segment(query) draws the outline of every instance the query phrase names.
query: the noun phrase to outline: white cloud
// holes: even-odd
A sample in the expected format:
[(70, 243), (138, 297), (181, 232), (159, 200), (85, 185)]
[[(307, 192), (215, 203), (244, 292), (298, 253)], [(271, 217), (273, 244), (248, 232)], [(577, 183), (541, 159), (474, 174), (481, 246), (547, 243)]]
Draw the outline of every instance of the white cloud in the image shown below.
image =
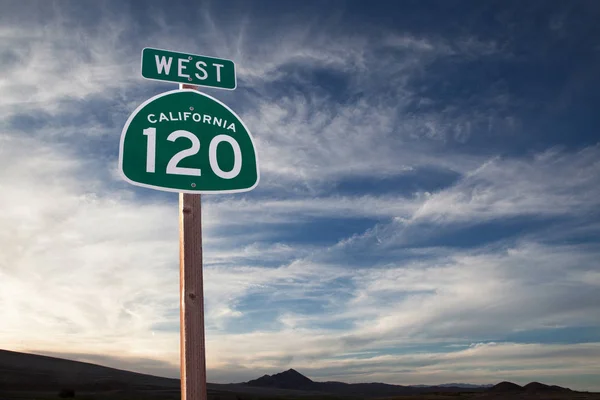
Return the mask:
[(118, 88), (133, 84), (131, 77), (136, 77), (134, 65), (126, 50), (117, 45), (123, 22), (115, 21), (106, 26), (101, 36), (93, 36), (76, 34), (59, 24), (52, 24), (42, 27), (31, 27), (31, 37), (21, 37), (22, 28), (10, 25), (4, 28), (3, 40), (12, 44), (7, 38), (18, 37), (22, 46), (11, 46), (10, 54), (17, 59), (5, 74), (6, 78), (0, 81), (0, 91), (11, 94), (0, 101), (0, 109), (5, 115), (24, 111), (33, 112), (45, 111), (54, 114), (68, 111), (63, 102), (67, 100), (79, 100), (95, 94), (105, 95)]
[(595, 309), (597, 287), (591, 279), (583, 282), (581, 278), (598, 268), (597, 253), (578, 246), (546, 246), (526, 243), (520, 246), (498, 251), (483, 250), (470, 254), (457, 253), (447, 258), (379, 269), (365, 269), (354, 278), (358, 288), (350, 313), (362, 313), (371, 317), (365, 320), (364, 331), (373, 335), (394, 336), (398, 331), (428, 337), (470, 337), (477, 334), (486, 337), (500, 336), (519, 330), (535, 329), (547, 326), (583, 326), (600, 319)]
[(600, 157), (600, 145), (594, 145), (574, 153), (561, 152), (555, 149), (538, 154), (532, 159), (504, 159), (496, 158), (467, 173), (459, 183), (430, 197), (413, 216), (413, 220), (435, 220), (436, 222), (477, 221), (522, 215), (548, 216), (569, 215), (583, 215), (596, 209), (600, 203), (600, 165), (597, 161)]
[(41, 145), (31, 139), (2, 136), (0, 151), (0, 178), (2, 193), (0, 202), (3, 212), (0, 216), (2, 251), (0, 255), (0, 313), (3, 323), (0, 342), (19, 348), (34, 347), (59, 350), (67, 341), (72, 351), (93, 348), (97, 351), (124, 352), (121, 354), (157, 353), (156, 341), (161, 341), (176, 346), (160, 350), (171, 355), (176, 351), (177, 338), (167, 334), (162, 338), (151, 337), (152, 326), (168, 318), (169, 311), (178, 306), (177, 231), (177, 204), (140, 204), (116, 192), (104, 193), (99, 182), (76, 179), (87, 164), (59, 148)]
[[(598, 287), (593, 281), (581, 279), (597, 269), (598, 254), (577, 246), (550, 247), (531, 243), (524, 243), (517, 247), (496, 250), (489, 248), (466, 254), (456, 254), (425, 262), (412, 262), (405, 265), (379, 268), (350, 269), (314, 266), (305, 279), (297, 279), (298, 269), (279, 269), (273, 276), (283, 273), (293, 282), (278, 294), (283, 299), (297, 295), (295, 288), (308, 293), (312, 288), (309, 283), (320, 273), (327, 277), (350, 278), (355, 288), (335, 294), (327, 312), (315, 315), (290, 312), (281, 313), (281, 330), (262, 330), (237, 334), (222, 332), (209, 337), (209, 347), (212, 351), (211, 364), (217, 372), (237, 362), (243, 368), (272, 372), (291, 366), (309, 371), (321, 371), (321, 376), (331, 379), (331, 374), (352, 381), (376, 380), (400, 383), (437, 383), (461, 376), (471, 376), (480, 383), (527, 376), (563, 380), (570, 374), (577, 374), (592, 368), (595, 358), (589, 355), (596, 351), (597, 344), (562, 345), (489, 343), (478, 343), (459, 353), (413, 353), (419, 346), (464, 343), (475, 338), (501, 338), (519, 332), (534, 329), (587, 325), (600, 319), (596, 311)], [(406, 352), (404, 356), (380, 355), (371, 357), (355, 356), (337, 360), (340, 354), (389, 349)], [(315, 328), (315, 323), (326, 321), (333, 323), (344, 320), (354, 321), (354, 327), (350, 329)], [(272, 278), (260, 283), (263, 292), (276, 291), (277, 283)], [(401, 371), (404, 381), (393, 378), (393, 371)], [(256, 281), (258, 274), (244, 274)], [(301, 265), (312, 265), (305, 260)], [(355, 376), (355, 370), (364, 371)]]
[[(527, 376), (547, 378), (557, 383), (597, 368), (598, 344), (556, 345), (500, 343), (501, 336), (520, 330), (598, 324), (598, 251), (590, 246), (546, 244), (554, 231), (477, 249), (409, 247), (430, 234), (419, 229), (431, 223), (437, 231), (509, 217), (569, 217), (572, 223), (598, 208), (599, 146), (591, 146), (578, 152), (551, 150), (529, 158), (493, 158), (455, 153), (442, 145), (456, 135), (465, 141), (488, 116), (485, 109), (470, 115), (447, 116), (455, 112), (410, 112), (412, 103), (431, 104), (434, 100), (420, 97), (410, 84), (432, 60), (451, 54), (470, 57), (500, 53), (497, 43), (466, 39), (451, 42), (410, 35), (392, 36), (375, 50), (382, 51), (381, 65), (372, 64), (373, 41), (360, 34), (323, 35), (320, 19), (302, 27), (292, 26), (285, 35), (267, 34), (247, 20), (240, 30), (229, 33), (206, 12), (196, 34), (182, 36), (185, 27), (166, 23), (159, 13), (151, 12), (159, 30), (140, 38), (126, 13), (115, 19), (115, 13), (100, 6), (93, 30), (85, 30), (59, 7), (47, 25), (5, 23), (0, 30), (0, 42), (8, 48), (1, 87), (0, 111), (6, 118), (0, 136), (0, 292), (1, 348), (85, 354), (88, 359), (107, 354), (103, 362), (130, 366), (127, 360), (153, 358), (173, 367), (178, 361), (178, 292), (177, 203), (127, 190), (105, 177), (116, 165), (116, 155), (80, 154), (73, 138), (104, 136), (118, 138), (118, 133), (101, 122), (78, 125), (74, 120), (88, 109), (80, 103), (98, 97), (120, 110), (132, 110), (140, 101), (139, 50), (146, 45), (235, 58), (240, 78), (254, 99), (244, 104), (244, 119), (257, 137), (266, 194), (211, 198), (203, 203), (206, 252), (205, 286), (209, 373), (224, 382), (251, 378), (287, 366), (303, 368), (317, 376), (355, 381), (376, 380), (400, 383), (436, 383), (459, 380), (484, 383)], [(463, 178), (431, 193), (416, 189), (406, 195), (367, 193), (340, 195), (334, 191), (340, 180), (404, 175), (426, 165), (454, 172)], [(302, 237), (302, 223), (318, 219), (360, 217), (379, 221), (373, 228), (349, 233), (333, 245), (291, 243), (276, 237), (275, 224)], [(284, 306), (273, 311), (274, 323), (263, 329), (244, 329), (245, 310), (259, 310), (266, 305), (247, 301), (254, 294), (271, 302), (314, 300), (322, 307), (313, 313)], [(359, 99), (348, 103), (306, 81), (300, 71), (326, 67), (348, 80), (348, 93)], [(43, 115), (45, 127), (28, 134), (7, 122), (22, 112)], [(431, 351), (411, 355), (418, 347), (478, 343), (489, 338), (499, 340), (451, 353)], [(305, 91), (274, 92), (269, 85), (287, 79), (303, 82)], [(573, 223), (569, 231), (598, 232), (597, 226)], [(407, 53), (400, 60), (385, 51), (389, 46)], [(406, 354), (380, 354), (391, 347)]]

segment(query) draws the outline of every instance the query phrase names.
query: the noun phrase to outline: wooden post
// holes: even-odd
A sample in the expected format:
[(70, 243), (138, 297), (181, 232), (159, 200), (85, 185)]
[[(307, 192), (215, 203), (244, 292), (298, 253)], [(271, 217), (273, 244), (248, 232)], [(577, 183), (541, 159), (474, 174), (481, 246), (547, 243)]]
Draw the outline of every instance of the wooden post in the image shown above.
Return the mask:
[[(207, 400), (205, 348), (203, 285), (203, 273), (201, 215), (201, 194), (179, 193), (180, 248), (180, 357), (181, 379), (181, 400)], [(198, 89), (196, 86), (181, 84), (180, 88)]]

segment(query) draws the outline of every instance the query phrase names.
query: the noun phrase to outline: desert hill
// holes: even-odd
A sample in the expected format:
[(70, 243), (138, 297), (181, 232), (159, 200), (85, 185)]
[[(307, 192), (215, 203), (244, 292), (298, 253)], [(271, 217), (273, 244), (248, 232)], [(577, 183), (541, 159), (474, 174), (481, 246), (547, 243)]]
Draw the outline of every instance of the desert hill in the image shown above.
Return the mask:
[(546, 394), (554, 396), (569, 393), (576, 393), (569, 389), (554, 385), (550, 386), (537, 382), (532, 382), (524, 386), (521, 386), (511, 382), (501, 382), (493, 386), (489, 385), (449, 384), (432, 386), (420, 385), (412, 386), (394, 385), (382, 383), (361, 383), (351, 384), (340, 382), (316, 382), (301, 374), (293, 368), (284, 372), (272, 375), (265, 375), (257, 379), (246, 382), (245, 385), (256, 387), (262, 387), (286, 389), (292, 389), (298, 391), (309, 391), (340, 395), (368, 397), (384, 397), (425, 394), (429, 393), (446, 394), (470, 393), (475, 394), (479, 393), (483, 396), (490, 394), (517, 395), (521, 398), (532, 395)]
[(562, 394), (566, 393), (573, 392), (571, 389), (565, 388), (559, 386), (553, 385), (552, 386), (543, 384), (538, 382), (531, 382), (524, 386), (521, 386), (511, 382), (504, 381), (496, 385), (489, 389), (489, 392), (500, 393), (524, 393), (533, 395), (540, 394)]
[(523, 387), (514, 383), (511, 382), (503, 381), (494, 386), (489, 389), (490, 392), (506, 393), (515, 392), (519, 392), (523, 391)]
[[(281, 400), (287, 398), (297, 399), (306, 397), (335, 400), (341, 398), (359, 399), (380, 397), (399, 398), (406, 396), (413, 398), (445, 398), (450, 395), (455, 399), (470, 398), (489, 399), (564, 399), (575, 398), (600, 400), (600, 395), (571, 391), (570, 389), (533, 382), (523, 386), (508, 382), (502, 382), (492, 387), (467, 384), (447, 384), (436, 386), (417, 385), (413, 386), (393, 385), (382, 383), (368, 383), (320, 382), (314, 381), (293, 369), (272, 375), (266, 375), (244, 383), (234, 384), (207, 384), (209, 400), (245, 400), (266, 399)], [(53, 398), (63, 388), (73, 389), (78, 393), (104, 393), (102, 398), (124, 395), (118, 398), (155, 399), (175, 399), (180, 397), (180, 379), (172, 379), (111, 368), (93, 364), (45, 356), (0, 350), (0, 399), (22, 399), (25, 392), (47, 393)]]
[(299, 389), (301, 390), (306, 389), (310, 390), (313, 389), (315, 382), (303, 375), (293, 369), (288, 370), (274, 375), (265, 375), (257, 379), (247, 382), (247, 385), (251, 386), (266, 387), (275, 387), (285, 389)]
[(9, 390), (24, 390), (28, 389), (45, 390), (58, 390), (63, 387), (92, 391), (138, 389), (169, 388), (178, 389), (180, 384), (178, 379), (172, 379), (159, 377), (111, 368), (88, 363), (32, 354), (0, 350), (0, 389)]
[(387, 396), (439, 392), (447, 392), (451, 393), (468, 391), (473, 392), (482, 392), (488, 388), (484, 385), (481, 386), (465, 384), (430, 386), (424, 385), (412, 386), (394, 385), (382, 383), (359, 383), (351, 384), (340, 382), (331, 381), (327, 382), (317, 382), (312, 380), (293, 369), (272, 375), (265, 375), (257, 379), (246, 382), (245, 385), (256, 387), (264, 387), (286, 389), (291, 389), (301, 391), (309, 391), (340, 395), (359, 396), (368, 397)]
[(554, 385), (549, 386), (538, 382), (531, 382), (523, 387), (523, 390), (529, 393), (535, 393), (562, 392), (570, 392), (570, 389)]

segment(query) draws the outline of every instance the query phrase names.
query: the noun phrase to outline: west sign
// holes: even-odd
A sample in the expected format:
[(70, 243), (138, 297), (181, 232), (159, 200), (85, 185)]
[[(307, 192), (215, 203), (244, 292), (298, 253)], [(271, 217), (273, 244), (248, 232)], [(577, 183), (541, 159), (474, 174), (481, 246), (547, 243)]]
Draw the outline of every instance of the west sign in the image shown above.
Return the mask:
[(230, 60), (190, 54), (152, 48), (143, 48), (142, 53), (141, 69), (143, 78), (154, 80), (173, 82), (231, 90), (235, 89), (237, 84), (235, 69), (235, 64)]

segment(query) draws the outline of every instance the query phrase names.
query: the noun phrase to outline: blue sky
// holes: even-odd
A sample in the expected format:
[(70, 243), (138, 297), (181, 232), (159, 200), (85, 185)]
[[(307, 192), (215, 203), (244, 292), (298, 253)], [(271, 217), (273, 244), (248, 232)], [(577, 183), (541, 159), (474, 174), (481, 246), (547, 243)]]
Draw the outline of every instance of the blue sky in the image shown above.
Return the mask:
[(600, 112), (600, 31), (598, 2), (361, 1), (168, 1), (75, 2), (6, 1), (0, 14), (0, 253), (0, 348), (50, 354), (168, 376), (178, 375), (178, 195), (129, 186), (116, 173), (120, 132), (129, 114), (148, 98), (178, 86), (141, 78), (141, 48), (154, 47), (231, 59), (237, 65), (238, 87), (235, 91), (203, 90), (233, 108), (252, 132), (260, 159), (261, 182), (253, 192), (231, 195), (207, 195), (203, 197), (207, 360), (209, 382), (239, 382), (293, 367), (315, 380), (374, 381), (402, 384), (528, 382), (533, 380), (600, 392)]

